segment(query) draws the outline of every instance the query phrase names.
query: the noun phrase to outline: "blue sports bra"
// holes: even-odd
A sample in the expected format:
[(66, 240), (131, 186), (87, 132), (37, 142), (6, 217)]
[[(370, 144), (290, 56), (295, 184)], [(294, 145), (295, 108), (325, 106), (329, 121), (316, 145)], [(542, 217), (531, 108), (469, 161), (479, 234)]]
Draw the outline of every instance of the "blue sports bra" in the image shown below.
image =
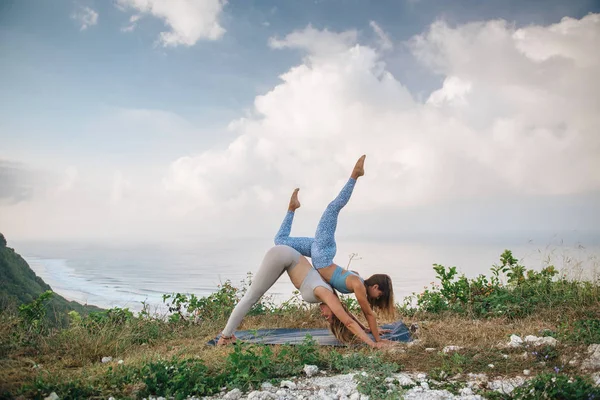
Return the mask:
[(352, 293), (348, 289), (346, 285), (346, 278), (351, 274), (357, 276), (360, 280), (364, 282), (364, 280), (357, 274), (352, 271), (345, 270), (341, 267), (336, 265), (336, 268), (333, 273), (329, 283), (330, 283), (332, 287), (339, 291), (341, 293), (345, 294)]

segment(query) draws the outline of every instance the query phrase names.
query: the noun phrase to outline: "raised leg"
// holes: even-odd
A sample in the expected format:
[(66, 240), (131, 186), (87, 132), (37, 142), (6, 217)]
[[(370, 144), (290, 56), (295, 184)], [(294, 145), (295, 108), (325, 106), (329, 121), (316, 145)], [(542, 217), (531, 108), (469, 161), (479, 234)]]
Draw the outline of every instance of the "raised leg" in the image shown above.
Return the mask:
[(359, 177), (364, 175), (364, 168), (365, 154), (358, 159), (350, 178), (338, 195), (326, 208), (319, 222), (315, 235), (315, 239), (311, 249), (313, 266), (318, 269), (327, 267), (332, 264), (337, 248), (335, 240), (335, 235), (339, 213), (343, 207), (347, 204), (350, 198), (357, 180)]
[(291, 197), (288, 210), (280, 228), (274, 239), (275, 245), (286, 245), (292, 247), (306, 257), (311, 257), (311, 249), (314, 239), (307, 237), (290, 237), (294, 214), (296, 209), (300, 207), (300, 203), (298, 199), (298, 193), (299, 189), (295, 189)]

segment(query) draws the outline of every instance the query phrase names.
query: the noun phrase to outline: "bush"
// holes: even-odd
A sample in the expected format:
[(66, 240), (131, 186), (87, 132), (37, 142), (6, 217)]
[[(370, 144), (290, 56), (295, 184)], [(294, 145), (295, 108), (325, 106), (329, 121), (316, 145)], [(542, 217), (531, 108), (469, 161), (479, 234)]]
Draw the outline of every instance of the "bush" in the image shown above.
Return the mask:
[[(418, 311), (437, 313), (448, 311), (475, 317), (485, 317), (504, 316), (510, 318), (518, 318), (526, 316), (540, 309), (568, 305), (590, 305), (600, 300), (599, 286), (591, 282), (572, 282), (563, 278), (554, 280), (558, 273), (552, 265), (539, 271), (529, 270), (517, 262), (510, 250), (505, 250), (500, 257), (500, 264), (491, 267), (492, 277), (480, 275), (472, 280), (458, 274), (456, 267), (448, 268), (439, 264), (434, 264), (433, 268), (440, 283), (425, 289), (422, 293), (409, 296), (400, 311), (412, 315)], [(505, 275), (508, 283), (503, 284), (501, 279)]]
[(535, 377), (522, 386), (515, 389), (511, 394), (511, 398), (515, 399), (524, 400), (558, 399), (573, 400), (588, 400), (600, 398), (600, 388), (596, 387), (587, 379), (580, 377), (571, 378), (567, 375), (559, 374), (544, 373)]

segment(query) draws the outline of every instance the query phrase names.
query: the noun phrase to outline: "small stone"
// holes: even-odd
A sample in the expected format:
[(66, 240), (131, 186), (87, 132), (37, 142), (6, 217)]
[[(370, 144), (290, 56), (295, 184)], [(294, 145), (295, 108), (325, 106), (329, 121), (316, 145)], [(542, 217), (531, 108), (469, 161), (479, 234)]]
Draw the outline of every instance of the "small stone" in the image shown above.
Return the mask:
[(277, 390), (276, 395), (282, 397), (286, 395), (286, 391), (282, 389), (278, 389), (280, 390)]
[(240, 389), (236, 388), (225, 394), (224, 399), (225, 400), (238, 400), (242, 397), (242, 393)]
[(495, 380), (491, 382), (488, 382), (488, 389), (494, 390), (503, 394), (509, 394), (517, 387), (521, 386), (525, 383), (525, 379), (521, 377), (514, 377), (516, 378), (511, 378), (503, 380)]
[(502, 356), (504, 359), (508, 359), (509, 357), (510, 356), (506, 354), (502, 354)]
[(531, 371), (529, 369), (525, 369), (524, 371), (523, 369), (523, 373), (525, 376), (529, 376), (531, 373)]
[(427, 375), (424, 373), (418, 373), (417, 375), (417, 379), (419, 380), (423, 380), (426, 379)]
[(318, 372), (319, 372), (319, 368), (315, 365), (305, 365), (303, 370), (308, 377), (312, 377), (314, 375)]
[(462, 349), (462, 347), (453, 345), (451, 345), (443, 348), (442, 352), (446, 354), (452, 352), (458, 351)]
[(592, 380), (596, 386), (600, 386), (600, 372), (598, 373), (592, 374), (591, 377)]
[(558, 342), (555, 338), (551, 337), (538, 337), (531, 335), (529, 335), (525, 337), (524, 342), (527, 344), (535, 346), (541, 346), (545, 345), (552, 346), (556, 346)]
[(467, 387), (460, 389), (460, 395), (463, 396), (469, 396), (473, 395), (473, 392), (471, 388)]
[(119, 360), (118, 361), (119, 366), (120, 365), (124, 363), (125, 362), (121, 359)]
[(53, 392), (48, 396), (43, 399), (45, 400), (59, 400), (59, 396), (54, 392)]
[(264, 382), (261, 384), (261, 388), (264, 389), (268, 389), (273, 388), (273, 385), (269, 382)]
[(588, 346), (587, 352), (589, 356), (581, 363), (581, 369), (585, 369), (590, 370), (600, 369), (600, 344), (592, 344)]
[(422, 381), (420, 384), (423, 389), (425, 390), (429, 390), (430, 388), (429, 384), (425, 381)]
[(112, 357), (108, 356), (109, 357), (102, 357), (101, 362), (103, 363), (107, 363), (112, 361)]
[(428, 352), (435, 352), (436, 350), (436, 348), (425, 348), (425, 351)]
[(353, 392), (350, 397), (349, 400), (359, 400), (360, 398), (360, 394), (357, 392)]
[(506, 345), (509, 347), (519, 347), (523, 345), (523, 341), (520, 336), (512, 334), (510, 337), (509, 343)]
[(493, 364), (488, 364), (489, 369), (490, 368), (494, 368), (496, 366)]
[(294, 382), (287, 380), (283, 380), (282, 382), (281, 380), (280, 386), (281, 388), (285, 388), (294, 389), (296, 388), (296, 384)]
[(400, 373), (395, 375), (395, 378), (400, 386), (414, 386), (416, 385), (415, 381), (406, 374), (402, 373)]
[(117, 400), (115, 398), (111, 396), (111, 397), (108, 398), (108, 400)]

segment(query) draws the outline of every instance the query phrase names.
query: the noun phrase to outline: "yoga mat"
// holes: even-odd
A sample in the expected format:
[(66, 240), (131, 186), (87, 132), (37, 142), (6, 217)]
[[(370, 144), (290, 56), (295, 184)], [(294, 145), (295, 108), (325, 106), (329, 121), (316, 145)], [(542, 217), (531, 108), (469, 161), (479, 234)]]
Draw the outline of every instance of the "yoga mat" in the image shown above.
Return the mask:
[[(278, 328), (276, 329), (266, 329), (242, 331), (237, 331), (235, 334), (238, 340), (248, 343), (273, 344), (284, 344), (297, 345), (303, 342), (307, 334), (311, 335), (314, 340), (320, 345), (325, 346), (346, 346), (342, 342), (338, 341), (328, 329), (298, 329)], [(409, 330), (401, 320), (394, 323), (381, 326), (380, 329), (391, 329), (390, 333), (379, 335), (384, 339), (401, 342), (408, 342), (412, 341)], [(209, 345), (216, 345), (220, 335), (208, 342)]]

